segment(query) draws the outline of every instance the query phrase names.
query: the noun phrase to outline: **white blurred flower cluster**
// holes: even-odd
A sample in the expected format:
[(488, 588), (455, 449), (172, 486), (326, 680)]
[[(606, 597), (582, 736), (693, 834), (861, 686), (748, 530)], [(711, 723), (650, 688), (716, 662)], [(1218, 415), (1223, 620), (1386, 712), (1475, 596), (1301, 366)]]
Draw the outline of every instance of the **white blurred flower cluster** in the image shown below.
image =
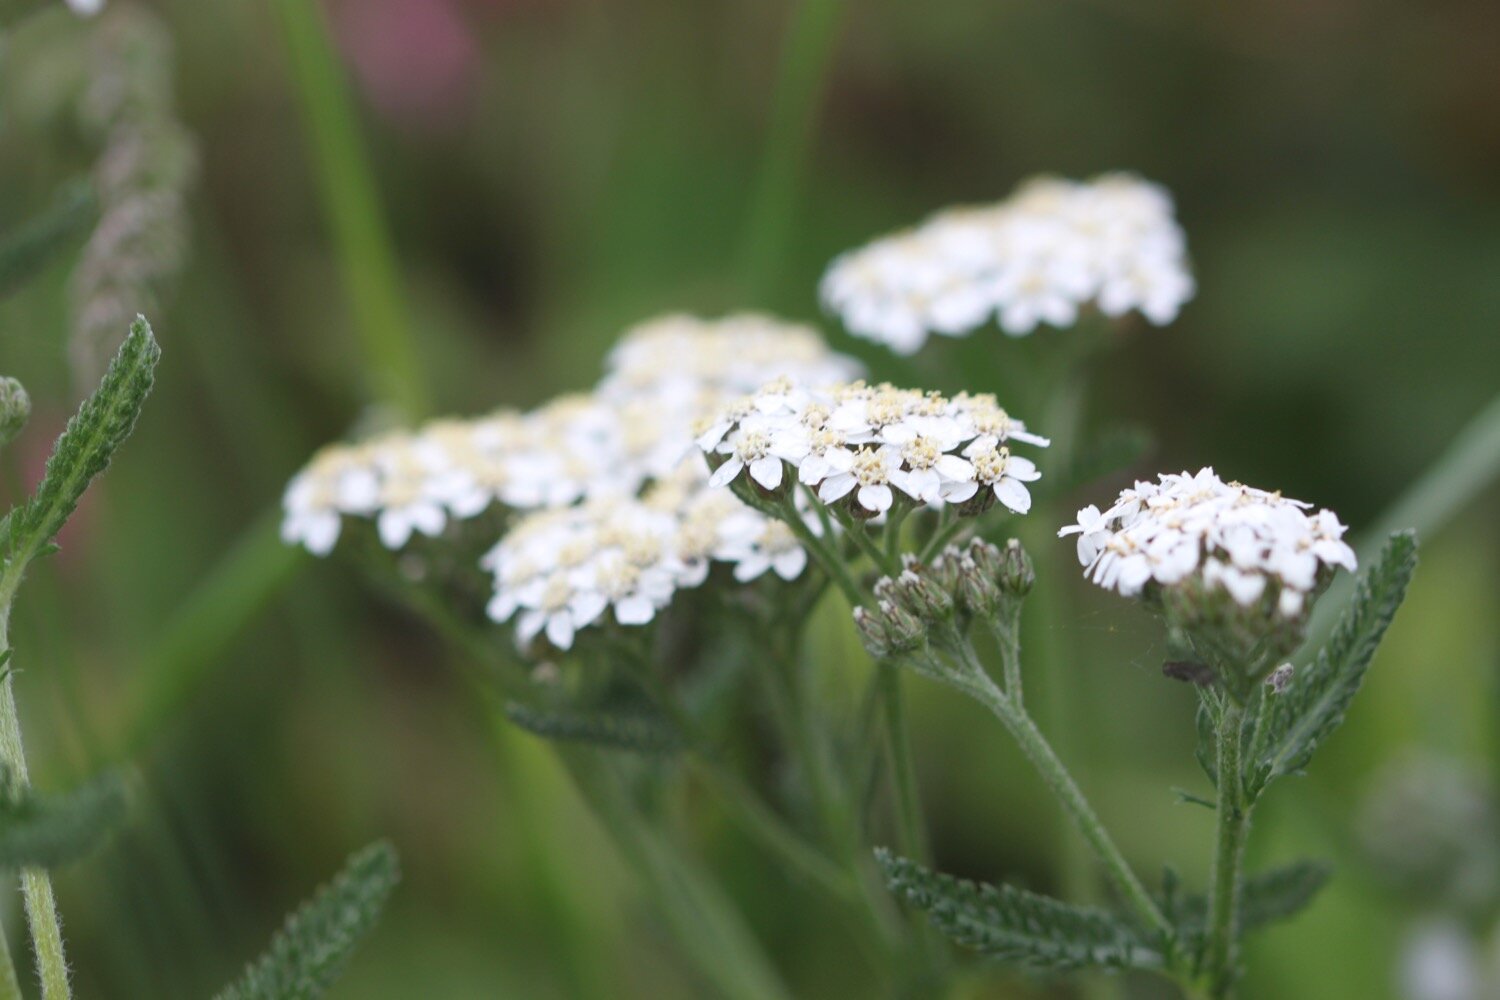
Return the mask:
[(404, 548), (415, 534), (438, 537), (453, 523), (496, 509), (517, 515), (503, 539), (483, 558), (497, 588), (489, 609), (496, 621), (514, 617), (523, 643), (544, 631), (555, 645), (567, 647), (576, 631), (612, 608), (621, 625), (649, 621), (678, 588), (701, 584), (712, 560), (732, 563), (737, 579), (751, 580), (769, 570), (788, 580), (800, 574), (807, 558), (785, 527), (707, 485), (707, 473), (693, 446), (693, 425), (770, 379), (783, 376), (820, 381), (846, 379), (858, 372), (857, 362), (828, 350), (815, 330), (746, 313), (715, 321), (673, 315), (629, 330), (610, 357), (605, 377), (594, 392), (562, 396), (529, 413), (508, 411), (470, 420), (438, 420), (419, 428), (325, 449), (291, 480), (284, 497), (283, 539), (321, 556), (333, 550), (349, 517), (373, 521), (380, 543), (393, 550)]
[(1223, 589), (1242, 608), (1257, 604), (1272, 581), (1278, 586), (1277, 612), (1286, 619), (1300, 616), (1324, 569), (1356, 570), (1356, 554), (1342, 538), (1346, 528), (1329, 509), (1308, 515), (1309, 504), (1232, 482), (1226, 484), (1208, 467), (1196, 473), (1160, 474), (1158, 482), (1141, 481), (1122, 492), (1114, 505), (1102, 513), (1092, 504), (1078, 512), (1078, 523), (1061, 528), (1059, 536), (1078, 534), (1078, 556), (1092, 582), (1126, 596), (1137, 596), (1152, 582), (1167, 588), (1198, 576), (1209, 589)]
[(855, 382), (812, 389), (783, 377), (740, 401), (703, 426), (697, 442), (716, 466), (709, 482), (717, 486), (728, 484), (743, 474), (765, 491), (780, 489), (788, 468), (827, 505), (847, 499), (855, 516), (872, 517), (890, 510), (899, 492), (919, 504), (970, 504), (978, 511), (996, 500), (1018, 514), (1030, 510), (1031, 498), (1026, 484), (1040, 478), (1034, 462), (1009, 450), (1011, 441), (1044, 447), (1050, 443), (1007, 414), (992, 396), (963, 394), (950, 398), (937, 393)]
[(993, 319), (1007, 335), (1028, 335), (1041, 323), (1063, 328), (1076, 322), (1081, 307), (1093, 302), (1108, 317), (1137, 311), (1156, 326), (1170, 323), (1196, 290), (1186, 258), (1184, 234), (1175, 219), (1172, 199), (1165, 189), (1129, 174), (1108, 174), (1083, 183), (1044, 177), (1026, 183), (1008, 199), (993, 205), (952, 209), (939, 213), (916, 228), (887, 236), (836, 258), (821, 282), (821, 298), (852, 334), (883, 343), (900, 354), (914, 353), (932, 333), (962, 337)]

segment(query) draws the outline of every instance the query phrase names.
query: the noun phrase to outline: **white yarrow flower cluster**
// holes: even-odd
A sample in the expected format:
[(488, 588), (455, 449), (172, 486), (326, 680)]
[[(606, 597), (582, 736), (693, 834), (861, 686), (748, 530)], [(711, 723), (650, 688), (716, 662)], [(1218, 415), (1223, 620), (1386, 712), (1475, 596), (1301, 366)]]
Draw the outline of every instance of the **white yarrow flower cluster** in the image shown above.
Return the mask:
[(562, 396), (531, 412), (508, 411), (472, 420), (443, 420), (320, 452), (289, 484), (284, 497), (283, 539), (320, 556), (332, 551), (348, 518), (372, 521), (381, 545), (399, 551), (416, 536), (439, 537), (454, 523), (497, 509), (517, 516), (503, 539), (484, 557), (497, 586), (488, 611), (495, 620), (513, 621), (523, 646), (543, 633), (556, 647), (568, 648), (576, 632), (611, 614), (622, 626), (649, 622), (678, 589), (703, 584), (713, 562), (728, 564), (736, 580), (748, 582), (769, 573), (788, 581), (802, 574), (808, 556), (788, 527), (751, 509), (726, 492), (713, 490), (693, 444), (693, 426), (777, 375), (819, 381), (846, 379), (859, 371), (856, 361), (829, 351), (813, 329), (746, 313), (714, 322), (676, 315), (641, 325), (628, 333), (610, 357), (608, 373), (594, 392)]
[(676, 591), (703, 585), (714, 561), (733, 565), (733, 577), (744, 584), (772, 571), (785, 581), (797, 578), (806, 566), (807, 556), (786, 525), (751, 510), (724, 492), (707, 488), (705, 474), (686, 464), (678, 473), (648, 488), (641, 498), (601, 501), (533, 513), (519, 521), (481, 561), (495, 576), (495, 590), (486, 612), (497, 623), (515, 619), (517, 641), (524, 648), (542, 634), (557, 648), (570, 648), (578, 631), (611, 616), (621, 626), (645, 625), (670, 603)]
[(511, 511), (546, 510), (591, 500), (635, 497), (649, 483), (667, 476), (693, 456), (693, 423), (780, 374), (814, 382), (841, 379), (857, 373), (857, 362), (828, 350), (814, 330), (753, 313), (712, 321), (677, 315), (645, 323), (628, 332), (610, 357), (609, 371), (595, 392), (564, 395), (529, 413), (506, 411), (473, 420), (438, 420), (413, 431), (393, 432), (358, 444), (328, 448), (291, 481), (284, 497), (283, 539), (325, 556), (336, 544), (344, 518), (374, 519), (383, 545), (400, 550), (416, 535), (437, 536), (453, 521), (472, 518), (496, 505)]
[(890, 509), (900, 494), (921, 505), (961, 504), (981, 510), (996, 500), (1016, 513), (1026, 513), (1032, 503), (1027, 485), (1041, 476), (1031, 459), (1010, 453), (1012, 441), (1043, 447), (1050, 443), (1008, 415), (992, 396), (963, 394), (950, 398), (939, 394), (857, 382), (812, 389), (782, 378), (737, 403), (703, 425), (697, 441), (715, 467), (709, 483), (722, 487), (743, 475), (766, 492), (780, 489), (790, 473), (827, 505), (848, 499), (856, 516), (877, 516)]
[(1211, 590), (1223, 590), (1241, 607), (1251, 607), (1261, 600), (1271, 582), (1278, 586), (1277, 612), (1286, 619), (1302, 615), (1309, 596), (1336, 566), (1352, 571), (1358, 567), (1353, 549), (1341, 539), (1347, 529), (1330, 510), (1307, 513), (1312, 505), (1237, 483), (1225, 483), (1208, 467), (1196, 473), (1161, 474), (1158, 482), (1141, 481), (1121, 493), (1116, 503), (1103, 513), (1092, 505), (1079, 511), (1077, 522), (1058, 531), (1060, 536), (1077, 534), (1078, 556), (1092, 582), (1126, 596), (1139, 596), (1151, 583), (1169, 588), (1196, 576)]
[(1081, 308), (1091, 303), (1109, 317), (1137, 311), (1156, 326), (1171, 322), (1196, 289), (1186, 258), (1186, 242), (1166, 189), (1128, 174), (1109, 174), (1084, 183), (1048, 178), (1030, 181), (1003, 203), (943, 211), (916, 228), (887, 236), (836, 258), (821, 283), (821, 298), (852, 334), (883, 343), (902, 355), (916, 352), (931, 334), (964, 336), (993, 319), (1010, 336), (1028, 335), (1041, 323), (1063, 328), (1076, 323)]

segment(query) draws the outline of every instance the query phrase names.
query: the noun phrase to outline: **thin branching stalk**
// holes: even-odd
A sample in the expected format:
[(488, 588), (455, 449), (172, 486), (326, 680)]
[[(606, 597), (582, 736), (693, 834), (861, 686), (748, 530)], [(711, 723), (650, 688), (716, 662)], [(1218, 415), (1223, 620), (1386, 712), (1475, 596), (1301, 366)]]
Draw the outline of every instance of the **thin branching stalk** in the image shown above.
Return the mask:
[(1116, 887), (1151, 929), (1170, 941), (1174, 931), (1155, 901), (1135, 874), (1065, 766), (1027, 713), (989, 679), (966, 639), (959, 646), (966, 665), (962, 687), (992, 711), (1012, 735), (1099, 858)]
[(901, 684), (900, 668), (892, 662), (884, 661), (877, 665), (890, 752), (900, 845), (903, 853), (927, 863), (930, 852), (919, 797)]
[(662, 683), (643, 656), (626, 654), (618, 658), (679, 731), (689, 746), (688, 762), (693, 772), (738, 819), (743, 829), (791, 867), (840, 899), (857, 901), (858, 888), (845, 870), (807, 843), (793, 830), (736, 774), (711, 755), (697, 726), (666, 685)]
[[(67, 1000), (71, 995), (60, 921), (50, 879), (45, 869), (28, 868), (21, 871), (20, 880), (38, 974), (42, 987), (44, 1000)], [(0, 682), (0, 760), (8, 766), (17, 781), (24, 787), (29, 781), (18, 713), (13, 690), (14, 672), (8, 671)], [(16, 553), (0, 578), (0, 656), (9, 651), (8, 631), (11, 606), (26, 562), (25, 553)]]
[(1232, 698), (1225, 697), (1217, 734), (1217, 769), (1218, 779), (1216, 848), (1212, 868), (1206, 961), (1209, 995), (1216, 1000), (1229, 997), (1232, 993), (1236, 970), (1238, 935), (1237, 918), (1242, 881), (1242, 865), (1250, 808), (1244, 797), (1241, 776), (1241, 733), (1244, 714), (1242, 706)]

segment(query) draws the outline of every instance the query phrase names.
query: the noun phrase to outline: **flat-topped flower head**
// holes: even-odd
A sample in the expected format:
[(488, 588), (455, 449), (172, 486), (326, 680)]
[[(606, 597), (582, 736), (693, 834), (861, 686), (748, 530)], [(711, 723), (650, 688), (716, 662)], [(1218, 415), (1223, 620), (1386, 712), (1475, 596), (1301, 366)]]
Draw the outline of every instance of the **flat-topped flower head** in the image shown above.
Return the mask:
[(696, 399), (705, 388), (730, 399), (754, 391), (773, 379), (786, 376), (809, 385), (857, 377), (861, 366), (852, 358), (832, 352), (816, 329), (757, 313), (740, 313), (713, 320), (678, 313), (649, 320), (628, 330), (608, 357), (606, 375), (598, 389), (607, 398), (650, 398), (672, 404)]
[[(1210, 467), (1195, 473), (1161, 474), (1156, 482), (1142, 481), (1121, 492), (1114, 505), (1102, 512), (1092, 505), (1079, 511), (1077, 522), (1058, 531), (1060, 536), (1077, 535), (1077, 553), (1090, 581), (1126, 596), (1139, 596), (1159, 606), (1192, 636), (1205, 637), (1221, 659), (1255, 647), (1255, 672), (1275, 666), (1300, 641), (1311, 602), (1339, 567), (1353, 572), (1357, 566), (1354, 550), (1341, 539), (1346, 528), (1330, 510), (1309, 513), (1310, 504), (1219, 478)], [(1280, 632), (1280, 641), (1266, 642), (1269, 632)]]
[(331, 445), (319, 452), (308, 465), (290, 481), (283, 497), (284, 516), (281, 531), (282, 541), (292, 545), (300, 544), (316, 555), (323, 556), (332, 550), (340, 535), (343, 517), (347, 515), (367, 515), (377, 507), (380, 490), (379, 478), (364, 448)]
[(615, 503), (597, 501), (574, 507), (542, 512), (522, 519), (483, 560), (495, 574), (495, 592), (486, 609), (492, 619), (501, 623), (515, 617), (517, 643), (526, 648), (542, 633), (558, 649), (570, 648), (578, 631), (597, 622), (609, 611), (621, 626), (645, 625), (670, 601), (680, 582), (693, 578), (692, 569), (677, 558), (675, 540), (677, 520), (672, 514), (637, 502)]
[(744, 505), (729, 492), (710, 488), (706, 472), (697, 464), (686, 464), (646, 489), (640, 498), (590, 500), (577, 506), (541, 511), (522, 517), (482, 559), (482, 566), (493, 574), (495, 590), (486, 611), (497, 622), (514, 621), (517, 644), (526, 649), (542, 634), (556, 648), (569, 649), (579, 631), (609, 620), (626, 627), (650, 624), (679, 591), (703, 586), (714, 563), (730, 565), (734, 579), (748, 583), (770, 570), (783, 581), (795, 579), (806, 569), (807, 554), (786, 526)]
[[(474, 419), (440, 419), (410, 431), (399, 431), (321, 456), (289, 484), (284, 501), (283, 538), (321, 555), (331, 550), (347, 517), (373, 520), (383, 545), (400, 550), (415, 536), (438, 536), (453, 522), (473, 519), (493, 508), (519, 512), (551, 509), (599, 500), (629, 500), (688, 465), (699, 468), (695, 438), (718, 445), (741, 414), (732, 405), (745, 394), (773, 382), (784, 390), (780, 397), (768, 389), (757, 402), (762, 411), (779, 413), (800, 404), (788, 394), (796, 384), (844, 379), (858, 374), (858, 362), (829, 350), (815, 330), (753, 313), (713, 320), (671, 315), (630, 330), (609, 358), (609, 372), (595, 391), (564, 394), (528, 412), (505, 411)], [(766, 459), (766, 443), (747, 431), (736, 436), (741, 463), (767, 484), (777, 483), (782, 461)]]
[(1059, 328), (1074, 325), (1082, 308), (1091, 304), (1110, 317), (1137, 311), (1156, 326), (1168, 324), (1194, 292), (1182, 231), (1175, 220), (1171, 198), (1162, 188), (1128, 174), (1108, 174), (1084, 183), (1045, 178), (1027, 183), (1008, 199), (994, 205), (942, 211), (917, 227), (880, 239), (836, 258), (821, 283), (821, 298), (853, 334), (883, 343), (902, 355), (916, 352), (931, 334), (963, 337), (993, 319), (1007, 335), (1024, 336), (1043, 323)]
[[(1008, 441), (1043, 447), (1049, 443), (1002, 410), (992, 395), (964, 395), (950, 398), (938, 393), (857, 382), (810, 388), (780, 378), (707, 420), (697, 442), (713, 468), (711, 484), (752, 483), (764, 491), (783, 490), (789, 479), (782, 468), (790, 464), (797, 480), (825, 504), (843, 503), (852, 515), (863, 518), (885, 514), (901, 496), (915, 505), (960, 504), (962, 513), (978, 513), (997, 498), (1012, 511), (1023, 514), (1031, 505), (1025, 484), (1040, 477), (1033, 462), (1010, 454)], [(985, 499), (977, 504), (969, 503), (983, 490)]]

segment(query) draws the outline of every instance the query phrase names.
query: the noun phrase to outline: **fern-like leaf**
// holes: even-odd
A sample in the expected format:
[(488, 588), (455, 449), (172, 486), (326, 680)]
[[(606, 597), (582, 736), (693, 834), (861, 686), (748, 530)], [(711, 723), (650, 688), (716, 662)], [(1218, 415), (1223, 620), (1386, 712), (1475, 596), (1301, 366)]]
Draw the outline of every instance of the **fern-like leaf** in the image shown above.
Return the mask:
[(26, 560), (45, 550), (75, 508), (91, 481), (106, 468), (113, 454), (131, 432), (154, 379), (154, 369), (161, 353), (145, 317), (137, 317), (98, 389), (81, 406), (57, 441), (43, 478), (32, 498), (8, 518), (8, 538), (0, 540), (7, 547), (6, 558)]
[(661, 716), (646, 710), (586, 712), (568, 709), (540, 709), (517, 702), (507, 702), (504, 713), (511, 722), (534, 734), (550, 740), (591, 744), (607, 748), (654, 754), (673, 753), (682, 747), (681, 734)]
[(1121, 968), (1160, 968), (1163, 955), (1132, 925), (1104, 909), (1078, 906), (1009, 886), (977, 883), (935, 872), (881, 849), (875, 853), (892, 893), (927, 913), (932, 924), (953, 940), (997, 960), (1037, 970), (1059, 972), (1088, 967)]
[(339, 874), (313, 898), (289, 918), (264, 955), (246, 969), (241, 978), (218, 995), (216, 1000), (312, 1000), (323, 995), (339, 976), (358, 942), (374, 925), (399, 877), (398, 858), (392, 845), (380, 841), (353, 855)]
[(1246, 787), (1252, 800), (1275, 778), (1303, 770), (1318, 745), (1339, 726), (1388, 627), (1403, 600), (1417, 561), (1417, 544), (1413, 532), (1395, 532), (1386, 543), (1376, 563), (1361, 577), (1354, 596), (1328, 640), (1311, 665), (1296, 672), (1285, 692), (1274, 696), (1261, 752), (1247, 764)]
[[(1303, 860), (1244, 879), (1242, 888), (1238, 926), (1242, 935), (1294, 916), (1307, 906), (1327, 883), (1331, 874), (1331, 867), (1323, 862)], [(1206, 929), (1207, 898), (1201, 894), (1178, 894), (1167, 909), (1183, 940), (1200, 946)]]
[(44, 211), (0, 236), (0, 299), (12, 293), (43, 267), (74, 238), (88, 230), (97, 215), (97, 200), (90, 184), (80, 180), (66, 185)]
[(30, 867), (54, 868), (76, 860), (93, 850), (125, 818), (127, 801), (125, 786), (119, 775), (108, 772), (67, 793), (43, 795), (19, 786), (8, 771), (0, 775), (4, 790), (0, 795), (0, 869), (13, 870)]

